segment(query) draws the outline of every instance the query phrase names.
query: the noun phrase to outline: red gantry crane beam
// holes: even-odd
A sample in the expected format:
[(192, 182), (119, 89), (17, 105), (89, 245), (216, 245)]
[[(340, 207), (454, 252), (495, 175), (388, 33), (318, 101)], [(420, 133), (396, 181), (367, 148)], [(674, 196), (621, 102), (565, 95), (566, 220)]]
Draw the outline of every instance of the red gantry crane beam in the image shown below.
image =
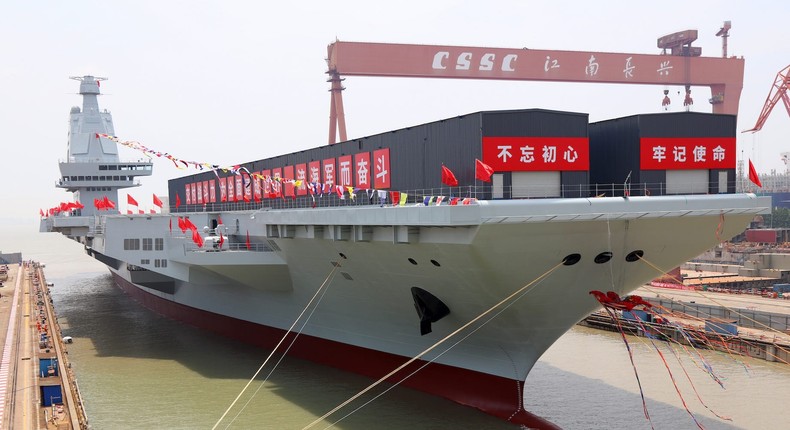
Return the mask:
[(790, 115), (790, 96), (788, 96), (788, 87), (790, 87), (790, 65), (778, 72), (773, 85), (766, 100), (763, 108), (754, 127), (750, 130), (746, 130), (743, 132), (758, 132), (763, 126), (775, 105), (776, 105), (780, 98), (782, 99), (789, 115)]
[[(369, 76), (505, 80), (668, 85), (707, 86), (711, 88), (713, 112), (737, 115), (739, 100), (743, 84), (744, 58), (725, 58), (701, 57), (699, 48), (688, 47), (680, 56), (666, 54), (658, 55), (619, 53), (472, 47), (458, 46), (347, 42), (336, 41), (328, 46), (327, 58), (331, 97), (329, 143), (335, 143), (338, 132), (341, 141), (347, 140), (341, 91), (343, 76)], [(687, 91), (687, 103), (692, 102)]]

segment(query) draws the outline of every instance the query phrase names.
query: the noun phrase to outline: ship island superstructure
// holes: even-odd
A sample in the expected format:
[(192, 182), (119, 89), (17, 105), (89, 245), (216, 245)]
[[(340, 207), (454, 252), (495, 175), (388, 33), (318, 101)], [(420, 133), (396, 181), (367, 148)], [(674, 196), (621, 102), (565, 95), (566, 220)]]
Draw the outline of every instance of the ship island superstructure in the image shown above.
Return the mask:
[(100, 136), (105, 135), (115, 135), (111, 112), (99, 109), (98, 98), (100, 91), (100, 82), (107, 79), (87, 75), (70, 77), (80, 82), (79, 93), (82, 97), (82, 108), (75, 106), (71, 108), (69, 119), (68, 141), (66, 158), (59, 163), (61, 176), (58, 180), (56, 186), (72, 193), (76, 202), (81, 202), (85, 207), (75, 210), (74, 215), (81, 216), (92, 216), (100, 213), (118, 213), (117, 209), (99, 209), (92, 203), (96, 200), (102, 200), (106, 198), (117, 203), (118, 189), (140, 186), (137, 176), (151, 176), (153, 163), (149, 160), (122, 161), (119, 157), (117, 142)]
[[(232, 171), (208, 171), (169, 181), (169, 209), (161, 214), (84, 213), (43, 218), (41, 231), (58, 231), (84, 244), (87, 253), (106, 264), (120, 287), (155, 311), (224, 335), (271, 349), (320, 290), (324, 293), (288, 354), (378, 378), (457, 331), (463, 331), (389, 380), (447, 398), (515, 423), (550, 429), (553, 425), (527, 412), (523, 404), (524, 381), (533, 365), (555, 340), (600, 305), (588, 292), (598, 290), (625, 294), (745, 229), (754, 216), (770, 209), (770, 200), (749, 194), (735, 194), (735, 116), (697, 113), (637, 115), (589, 125), (586, 114), (529, 109), (479, 112), (243, 164)], [(83, 172), (119, 163), (110, 151), (78, 159)], [(691, 153), (701, 146), (709, 156), (667, 159), (665, 150), (675, 147)], [(476, 160), (493, 169), (490, 181), (476, 180)], [(461, 186), (446, 186), (440, 172), (443, 165), (452, 170)], [(83, 199), (92, 185), (81, 183), (70, 188)], [(129, 182), (105, 179), (108, 193)], [(150, 164), (128, 164), (137, 173), (150, 172)], [(111, 118), (99, 116), (107, 134), (112, 134)]]

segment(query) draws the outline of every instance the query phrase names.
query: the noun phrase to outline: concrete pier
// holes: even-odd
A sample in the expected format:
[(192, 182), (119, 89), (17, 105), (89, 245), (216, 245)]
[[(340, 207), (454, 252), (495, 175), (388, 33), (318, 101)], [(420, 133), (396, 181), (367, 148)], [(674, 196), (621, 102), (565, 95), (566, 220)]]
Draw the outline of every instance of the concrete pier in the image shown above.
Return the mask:
[(43, 269), (36, 262), (21, 262), (14, 264), (0, 265), (5, 268), (7, 277), (0, 288), (0, 337), (3, 341), (0, 363), (0, 427), (18, 429), (88, 429), (88, 424), (73, 374), (68, 359), (68, 355), (50, 298), (49, 287), (44, 277)]

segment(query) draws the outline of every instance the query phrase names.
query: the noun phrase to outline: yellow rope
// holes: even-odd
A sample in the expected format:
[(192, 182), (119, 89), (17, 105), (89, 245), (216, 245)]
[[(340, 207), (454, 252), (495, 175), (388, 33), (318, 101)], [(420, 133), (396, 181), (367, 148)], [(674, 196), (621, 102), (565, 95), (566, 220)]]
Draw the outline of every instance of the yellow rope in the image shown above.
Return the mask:
[(465, 324), (432, 345), (373, 383), (342, 403), (304, 427), (303, 430), (309, 429), (358, 398), (377, 386), (404, 368), (417, 360), (469, 326), (482, 318), (504, 303), (526, 290), (549, 275), (564, 263), (560, 262), (555, 266), (529, 283), (525, 285), (504, 299)]
[(333, 267), (329, 274), (296, 319), (271, 352), (252, 377), (225, 411), (212, 428), (212, 430), (216, 429), (220, 423), (227, 415), (259, 374), (271, 358), (275, 352), (285, 340), (313, 302), (319, 294), (325, 287), (337, 268), (341, 266), (337, 262)]

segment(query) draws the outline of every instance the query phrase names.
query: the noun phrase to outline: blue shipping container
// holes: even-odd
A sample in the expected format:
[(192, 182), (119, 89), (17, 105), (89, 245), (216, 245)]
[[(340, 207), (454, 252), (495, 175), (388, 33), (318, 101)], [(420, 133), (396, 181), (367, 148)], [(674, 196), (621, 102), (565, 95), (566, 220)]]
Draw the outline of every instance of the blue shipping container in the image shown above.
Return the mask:
[(715, 333), (724, 335), (728, 335), (737, 336), (738, 332), (737, 325), (737, 321), (727, 321), (705, 320), (705, 331), (709, 333)]
[(638, 319), (645, 322), (652, 322), (652, 316), (645, 311), (635, 309), (630, 311), (622, 311), (622, 315), (623, 319), (630, 320), (636, 320)]
[(45, 377), (58, 376), (58, 369), (57, 358), (52, 357), (50, 358), (40, 358), (40, 371), (39, 376), (43, 378)]
[(63, 403), (61, 386), (59, 385), (40, 385), (41, 397), (41, 405), (46, 407), (55, 404)]
[(774, 284), (773, 287), (773, 291), (779, 293), (783, 293), (790, 292), (790, 284), (784, 283), (782, 284)]

